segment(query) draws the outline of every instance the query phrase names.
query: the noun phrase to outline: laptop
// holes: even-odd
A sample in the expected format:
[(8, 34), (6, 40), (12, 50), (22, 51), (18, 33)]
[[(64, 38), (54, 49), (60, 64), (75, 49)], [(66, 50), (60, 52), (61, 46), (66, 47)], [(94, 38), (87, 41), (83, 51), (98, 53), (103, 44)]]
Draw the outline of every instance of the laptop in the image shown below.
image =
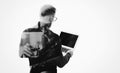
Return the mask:
[(60, 33), (60, 37), (62, 42), (62, 46), (69, 47), (70, 48), (74, 48), (77, 40), (78, 39), (78, 35), (73, 34), (61, 31), (63, 32)]

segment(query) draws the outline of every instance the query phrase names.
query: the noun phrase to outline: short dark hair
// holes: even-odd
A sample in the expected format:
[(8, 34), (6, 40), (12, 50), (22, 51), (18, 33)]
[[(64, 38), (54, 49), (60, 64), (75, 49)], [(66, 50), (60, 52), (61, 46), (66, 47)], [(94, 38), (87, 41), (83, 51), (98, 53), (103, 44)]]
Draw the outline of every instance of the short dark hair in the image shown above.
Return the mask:
[(54, 7), (51, 7), (45, 10), (41, 13), (41, 16), (51, 15), (55, 14), (56, 10)]

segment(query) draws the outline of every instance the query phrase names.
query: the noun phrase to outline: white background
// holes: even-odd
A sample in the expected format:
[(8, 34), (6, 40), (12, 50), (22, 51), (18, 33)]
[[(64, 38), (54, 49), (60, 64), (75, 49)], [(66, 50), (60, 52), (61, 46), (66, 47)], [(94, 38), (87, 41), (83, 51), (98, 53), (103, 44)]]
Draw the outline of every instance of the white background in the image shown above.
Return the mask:
[(19, 49), (19, 45), (22, 31), (27, 28), (36, 25), (39, 20), (39, 17), (40, 7), (44, 5), (45, 4), (51, 4), (57, 8), (57, 11), (56, 16), (58, 19), (57, 21), (53, 23), (51, 29), (58, 34), (62, 31), (68, 32), (79, 35), (79, 36), (78, 40), (74, 49), (75, 49), (73, 57), (71, 58), (69, 62), (66, 66), (62, 68), (58, 68), (58, 73), (120, 73), (120, 21), (120, 0), (0, 0), (0, 73), (29, 73), (29, 64), (28, 59), (19, 58), (19, 52), (18, 54)]

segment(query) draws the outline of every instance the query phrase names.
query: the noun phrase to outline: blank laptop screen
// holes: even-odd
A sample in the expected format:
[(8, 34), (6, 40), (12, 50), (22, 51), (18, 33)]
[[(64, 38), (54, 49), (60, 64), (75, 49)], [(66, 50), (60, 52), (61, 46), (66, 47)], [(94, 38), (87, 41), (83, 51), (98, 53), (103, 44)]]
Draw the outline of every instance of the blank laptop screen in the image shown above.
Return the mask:
[(74, 48), (76, 42), (78, 37), (78, 35), (73, 34), (65, 32), (61, 32), (60, 34), (61, 42), (62, 40), (62, 45), (69, 47)]

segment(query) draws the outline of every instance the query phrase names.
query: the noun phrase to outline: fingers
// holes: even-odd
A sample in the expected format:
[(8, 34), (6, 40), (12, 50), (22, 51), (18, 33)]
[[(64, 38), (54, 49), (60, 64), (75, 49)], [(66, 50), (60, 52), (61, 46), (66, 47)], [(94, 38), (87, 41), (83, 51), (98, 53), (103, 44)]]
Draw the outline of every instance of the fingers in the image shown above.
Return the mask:
[(33, 55), (33, 54), (29, 46), (30, 45), (25, 45), (23, 49), (23, 54), (29, 57), (32, 55)]
[(30, 57), (32, 56), (28, 53), (24, 51), (24, 52), (23, 56), (26, 57)]
[(68, 49), (64, 47), (63, 47), (60, 49), (64, 52), (66, 52), (70, 49)]
[(24, 50), (24, 54), (27, 54), (32, 55), (33, 53), (32, 52), (28, 50)]

